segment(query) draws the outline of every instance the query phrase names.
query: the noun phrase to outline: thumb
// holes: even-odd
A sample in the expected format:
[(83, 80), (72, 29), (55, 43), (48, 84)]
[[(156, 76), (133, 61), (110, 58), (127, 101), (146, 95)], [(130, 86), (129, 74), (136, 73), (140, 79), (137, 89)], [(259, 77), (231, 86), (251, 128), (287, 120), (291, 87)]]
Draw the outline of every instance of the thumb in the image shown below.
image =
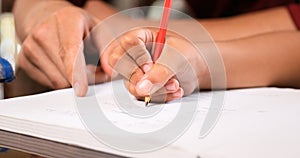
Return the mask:
[(174, 76), (174, 72), (172, 71), (167, 67), (161, 64), (157, 63), (152, 66), (150, 70), (146, 72), (146, 73), (137, 84), (135, 88), (137, 93), (142, 96), (150, 95), (154, 93), (164, 86), (168, 81), (168, 80)]

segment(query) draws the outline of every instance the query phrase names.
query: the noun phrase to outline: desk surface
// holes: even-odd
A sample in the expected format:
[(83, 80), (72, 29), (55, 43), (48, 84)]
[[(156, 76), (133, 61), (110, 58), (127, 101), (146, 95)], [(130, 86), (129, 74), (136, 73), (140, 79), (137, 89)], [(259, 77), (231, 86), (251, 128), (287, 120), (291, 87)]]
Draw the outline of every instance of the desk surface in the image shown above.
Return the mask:
[[(163, 157), (167, 156), (178, 157), (190, 157), (217, 158), (222, 157), (226, 158), (255, 157), (279, 157), (300, 157), (300, 139), (299, 135), (300, 131), (300, 90), (272, 88), (257, 88), (255, 89), (247, 89), (226, 91), (225, 95), (224, 106), (218, 121), (212, 131), (205, 138), (199, 138), (200, 127), (208, 108), (205, 99), (198, 110), (197, 114), (188, 130), (185, 131), (183, 135), (171, 144), (159, 150), (137, 154), (114, 150), (94, 139), (85, 132), (73, 130), (80, 127), (80, 119), (75, 115), (71, 118), (67, 117), (63, 114), (58, 117), (51, 119), (50, 124), (62, 127), (69, 128), (67, 131), (63, 129), (66, 135), (58, 134), (61, 129), (45, 125), (44, 119), (52, 116), (48, 115), (39, 115), (36, 119), (32, 115), (45, 107), (53, 106), (60, 110), (72, 107), (73, 98), (72, 90), (68, 89), (46, 93), (39, 95), (25, 97), (0, 101), (0, 130), (0, 144), (6, 146), (16, 148), (20, 148), (25, 151), (51, 157), (78, 157), (95, 156), (114, 157), (118, 155), (134, 157)], [(200, 93), (200, 98), (210, 96), (211, 92)], [(81, 141), (75, 139), (76, 134), (83, 136), (86, 139)], [(54, 104), (60, 104), (60, 100), (64, 100), (65, 105), (54, 106)], [(31, 113), (21, 113), (25, 111), (31, 110)], [(51, 154), (54, 151), (59, 154)], [(54, 97), (56, 100), (50, 99)], [(40, 104), (39, 108), (35, 108)]]

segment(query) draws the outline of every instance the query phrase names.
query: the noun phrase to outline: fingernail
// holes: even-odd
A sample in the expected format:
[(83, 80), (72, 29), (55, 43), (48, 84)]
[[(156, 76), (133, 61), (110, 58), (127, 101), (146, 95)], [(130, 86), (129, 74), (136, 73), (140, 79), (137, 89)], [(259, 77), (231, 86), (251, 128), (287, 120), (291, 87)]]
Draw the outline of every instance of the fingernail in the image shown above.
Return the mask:
[(80, 94), (80, 87), (78, 83), (76, 82), (73, 87), (76, 95), (77, 96), (81, 95)]
[(169, 91), (175, 91), (176, 90), (176, 86), (175, 85), (171, 83), (171, 84), (166, 85), (165, 88)]
[(138, 83), (137, 88), (138, 88), (137, 91), (139, 93), (142, 95), (147, 95), (149, 94), (151, 89), (153, 85), (152, 82), (146, 79)]
[(183, 95), (183, 90), (181, 89), (172, 95), (175, 97), (182, 97)]
[(147, 72), (151, 69), (151, 66), (148, 64), (144, 64), (142, 68), (145, 74)]

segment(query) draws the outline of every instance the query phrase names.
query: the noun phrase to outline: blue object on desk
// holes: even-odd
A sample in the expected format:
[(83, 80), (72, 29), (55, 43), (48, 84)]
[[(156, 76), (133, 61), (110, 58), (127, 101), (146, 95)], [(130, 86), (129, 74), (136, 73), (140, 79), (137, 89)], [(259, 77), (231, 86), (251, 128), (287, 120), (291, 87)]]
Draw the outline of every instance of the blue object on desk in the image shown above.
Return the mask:
[(0, 153), (2, 152), (6, 152), (10, 149), (5, 148), (1, 148), (0, 146)]
[(13, 69), (10, 63), (6, 60), (0, 57), (0, 82), (11, 82), (15, 78)]

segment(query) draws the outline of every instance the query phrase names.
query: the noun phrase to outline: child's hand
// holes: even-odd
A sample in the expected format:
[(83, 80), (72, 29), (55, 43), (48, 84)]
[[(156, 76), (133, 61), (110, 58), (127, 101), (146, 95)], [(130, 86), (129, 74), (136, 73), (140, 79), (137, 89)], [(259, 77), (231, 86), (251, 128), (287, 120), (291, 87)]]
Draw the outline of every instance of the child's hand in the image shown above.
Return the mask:
[(185, 95), (191, 94), (194, 90), (198, 88), (198, 77), (207, 76), (207, 68), (199, 53), (197, 51), (187, 40), (173, 33), (169, 33), (167, 37), (164, 49), (159, 59), (153, 64), (150, 53), (149, 53), (155, 40), (156, 31), (149, 29), (137, 29), (129, 32), (123, 35), (113, 42), (105, 49), (101, 58), (101, 61), (104, 71), (112, 75), (113, 74), (113, 70), (119, 73), (126, 78), (126, 85), (129, 91), (139, 99), (141, 99), (150, 94), (152, 101), (162, 102), (169, 101), (180, 98)]

